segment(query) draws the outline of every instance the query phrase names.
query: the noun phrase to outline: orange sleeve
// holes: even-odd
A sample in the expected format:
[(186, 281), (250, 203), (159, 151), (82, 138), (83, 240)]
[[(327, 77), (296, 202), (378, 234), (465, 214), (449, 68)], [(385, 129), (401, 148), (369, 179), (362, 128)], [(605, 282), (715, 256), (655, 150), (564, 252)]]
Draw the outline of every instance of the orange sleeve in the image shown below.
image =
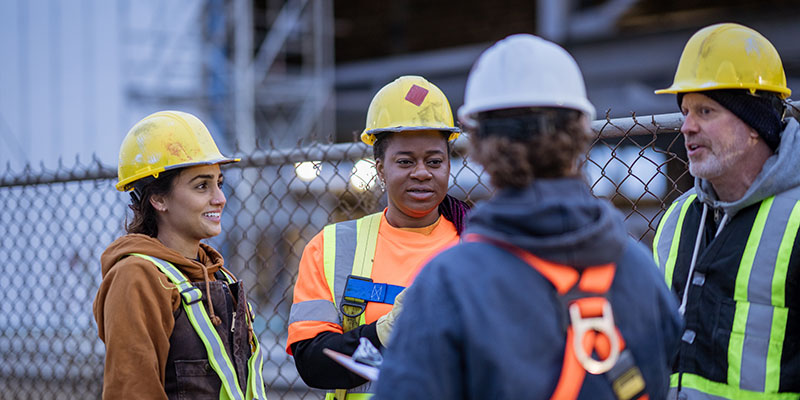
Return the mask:
[[(321, 231), (308, 243), (304, 250), (300, 261), (297, 281), (294, 288), (293, 305), (307, 301), (320, 300), (333, 301), (324, 271), (323, 235)], [(312, 338), (322, 332), (328, 331), (339, 333), (343, 332), (340, 325), (329, 322), (321, 321), (306, 320), (291, 322), (288, 328), (288, 336), (286, 352), (292, 356), (291, 345), (296, 342)]]

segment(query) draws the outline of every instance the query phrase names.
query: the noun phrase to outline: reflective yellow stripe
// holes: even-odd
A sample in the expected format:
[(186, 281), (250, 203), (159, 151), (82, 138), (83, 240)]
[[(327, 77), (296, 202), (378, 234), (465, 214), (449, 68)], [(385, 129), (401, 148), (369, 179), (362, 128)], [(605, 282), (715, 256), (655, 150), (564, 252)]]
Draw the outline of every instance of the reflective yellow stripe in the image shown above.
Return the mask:
[(325, 277), (331, 294), (334, 305), (338, 311), (338, 306), (336, 306), (337, 297), (334, 290), (336, 249), (336, 228), (335, 224), (324, 226), (323, 233), (323, 265)]
[[(222, 388), (220, 395), (221, 399), (226, 398), (238, 400), (243, 400), (244, 396), (239, 386), (235, 370), (222, 342), (204, 308), (202, 302), (198, 301), (190, 305), (182, 301), (183, 307), (191, 324), (202, 341), (207, 351), (209, 363), (221, 380)], [(169, 262), (142, 254), (134, 253), (132, 255), (148, 260), (158, 267), (175, 285), (181, 288), (186, 286), (188, 280), (180, 270)]]
[[(680, 240), (684, 218), (689, 208), (697, 196), (696, 194), (693, 194), (688, 197), (682, 205), (675, 231), (674, 231), (668, 258), (665, 264), (665, 279), (668, 287), (672, 290), (672, 285), (675, 263), (676, 265), (677, 256)], [(687, 280), (687, 286), (690, 284)]]
[(740, 388), (742, 356), (747, 321), (750, 304), (748, 300), (748, 285), (755, 257), (762, 238), (765, 225), (769, 212), (775, 197), (770, 197), (762, 202), (751, 229), (737, 273), (733, 298), (736, 304), (731, 333), (728, 346), (728, 361), (727, 380), (728, 384), (736, 388)]
[[(370, 393), (349, 393), (345, 395), (345, 400), (366, 400), (372, 398), (374, 394)], [(334, 392), (327, 392), (324, 400), (331, 400), (335, 399)]]
[(735, 311), (733, 323), (729, 339), (728, 350), (728, 361), (727, 382), (734, 387), (739, 388), (740, 386), (742, 357), (747, 318), (749, 310), (750, 303), (745, 301), (737, 301), (735, 304)]
[(237, 282), (237, 279), (231, 274), (223, 269), (220, 269), (220, 270), (226, 278), (228, 282), (232, 284)]
[(267, 400), (265, 385), (263, 377), (263, 351), (255, 335), (254, 334), (255, 349), (248, 362), (249, 374), (247, 393), (247, 399)]
[(800, 397), (800, 393), (766, 393), (743, 390), (727, 384), (711, 381), (695, 374), (683, 373), (679, 374), (677, 373), (670, 376), (670, 387), (677, 387), (678, 375), (683, 375), (680, 379), (682, 388), (688, 388), (693, 389), (715, 396), (723, 397), (728, 399), (747, 400), (796, 400)]
[[(264, 354), (263, 349), (258, 340), (257, 335), (254, 334), (252, 338), (252, 344), (254, 348), (248, 363), (248, 381), (246, 398), (249, 400), (267, 400), (265, 381), (263, 377), (263, 364)], [(247, 302), (247, 309), (248, 313), (247, 317), (249, 326), (251, 326), (255, 316), (251, 302)]]
[[(383, 213), (379, 212), (360, 218), (357, 222), (356, 245), (355, 255), (353, 260), (352, 275), (363, 277), (371, 277), (375, 251), (380, 224)], [(365, 313), (362, 313), (357, 324), (365, 325)]]
[(379, 228), (383, 212), (380, 212), (363, 217), (357, 221), (357, 241), (355, 255), (353, 262), (352, 274), (363, 277), (370, 277), (371, 275)]
[(765, 392), (778, 392), (779, 388), (780, 380), (781, 358), (783, 350), (783, 344), (785, 340), (785, 331), (788, 319), (788, 308), (776, 307), (773, 310), (773, 316), (768, 350), (766, 364), (766, 373)]
[(771, 301), (773, 308), (773, 315), (766, 364), (766, 373), (765, 392), (778, 392), (780, 382), (780, 368), (786, 327), (788, 320), (788, 310), (785, 306), (785, 287), (789, 263), (797, 233), (800, 228), (800, 202), (796, 202), (790, 214), (779, 249), (772, 281), (772, 291)]

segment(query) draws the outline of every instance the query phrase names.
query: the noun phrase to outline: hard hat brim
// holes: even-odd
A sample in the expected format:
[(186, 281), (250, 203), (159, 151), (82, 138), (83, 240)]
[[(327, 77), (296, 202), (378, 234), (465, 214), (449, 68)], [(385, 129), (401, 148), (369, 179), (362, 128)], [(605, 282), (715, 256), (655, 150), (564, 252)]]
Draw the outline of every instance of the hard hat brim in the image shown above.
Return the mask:
[(791, 94), (791, 89), (784, 87), (763, 85), (757, 88), (750, 87), (746, 85), (707, 83), (700, 83), (696, 85), (687, 84), (677, 85), (674, 84), (668, 88), (660, 89), (654, 91), (655, 94), (673, 94), (697, 92), (713, 90), (732, 89), (739, 89), (744, 90), (773, 92), (778, 94), (783, 99), (788, 98)]
[(146, 171), (132, 176), (116, 184), (115, 187), (118, 191), (125, 192), (132, 190), (133, 183), (143, 178), (150, 176), (158, 177), (156, 176), (164, 171), (201, 165), (229, 164), (241, 161), (241, 158), (222, 157), (210, 160), (171, 165), (171, 166), (154, 171)]
[(474, 126), (475, 120), (479, 113), (504, 109), (508, 109), (532, 107), (572, 109), (581, 112), (591, 121), (595, 120), (596, 114), (595, 107), (587, 100), (584, 102), (569, 102), (547, 101), (538, 102), (530, 101), (512, 101), (502, 102), (496, 101), (492, 103), (488, 102), (483, 105), (478, 105), (470, 107), (461, 106), (457, 111), (459, 121), (471, 127)]
[(450, 132), (451, 134), (447, 141), (455, 140), (461, 132), (461, 129), (457, 127), (442, 127), (420, 126), (397, 126), (399, 127), (379, 128), (368, 130), (364, 130), (361, 135), (361, 141), (371, 146), (377, 140), (376, 136), (381, 134), (388, 133), (410, 132), (414, 132), (430, 130), (445, 132)]

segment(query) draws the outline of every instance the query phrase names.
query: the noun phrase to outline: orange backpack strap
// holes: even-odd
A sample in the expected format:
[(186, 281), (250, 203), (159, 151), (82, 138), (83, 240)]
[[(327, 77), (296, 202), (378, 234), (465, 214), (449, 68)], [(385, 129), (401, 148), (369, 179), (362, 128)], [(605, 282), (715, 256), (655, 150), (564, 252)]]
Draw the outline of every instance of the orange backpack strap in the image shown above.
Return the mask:
[[(508, 251), (527, 263), (549, 281), (554, 287), (562, 304), (563, 321), (565, 321), (566, 341), (562, 371), (552, 399), (562, 400), (573, 400), (578, 397), (587, 372), (597, 375), (604, 374), (609, 380), (617, 398), (621, 400), (637, 399), (642, 400), (648, 399), (643, 378), (629, 350), (625, 350), (625, 343), (614, 322), (613, 312), (606, 295), (613, 283), (616, 267), (614, 263), (589, 267), (579, 270), (575, 268), (541, 259), (526, 251), (510, 244), (475, 234), (470, 234), (465, 237), (466, 241), (476, 241), (489, 243)], [(600, 359), (594, 358), (595, 353)]]

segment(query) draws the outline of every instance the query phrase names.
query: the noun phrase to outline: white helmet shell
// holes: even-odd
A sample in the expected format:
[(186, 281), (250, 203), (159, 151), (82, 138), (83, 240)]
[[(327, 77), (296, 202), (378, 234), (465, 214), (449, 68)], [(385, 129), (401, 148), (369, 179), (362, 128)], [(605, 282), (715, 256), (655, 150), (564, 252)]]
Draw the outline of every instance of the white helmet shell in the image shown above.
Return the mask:
[(474, 126), (474, 120), (479, 112), (503, 109), (526, 107), (548, 107), (573, 109), (583, 112), (590, 121), (595, 118), (595, 108), (587, 98), (583, 77), (577, 64), (570, 54), (559, 45), (530, 34), (515, 34), (501, 40), (482, 53), (470, 72), (466, 85), (464, 105), (459, 108), (458, 117), (466, 126)]

